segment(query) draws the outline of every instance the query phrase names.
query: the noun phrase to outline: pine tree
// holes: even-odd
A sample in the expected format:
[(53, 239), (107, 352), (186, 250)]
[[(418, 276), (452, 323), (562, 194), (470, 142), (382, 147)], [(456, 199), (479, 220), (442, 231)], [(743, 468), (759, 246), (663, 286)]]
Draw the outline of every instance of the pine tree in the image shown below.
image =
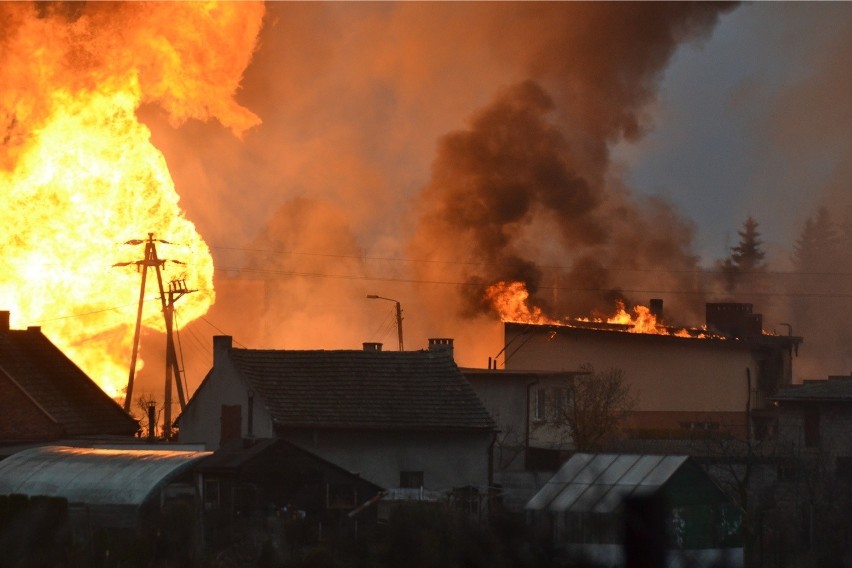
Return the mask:
[(757, 221), (749, 215), (743, 225), (743, 229), (738, 232), (740, 239), (739, 244), (731, 249), (731, 255), (720, 263), (727, 291), (734, 292), (745, 276), (756, 273), (764, 272), (766, 268), (764, 261), (765, 253), (762, 247), (763, 243), (760, 237)]
[(805, 275), (811, 273), (829, 272), (836, 269), (838, 248), (840, 243), (835, 227), (826, 208), (822, 207), (817, 210), (816, 216), (807, 219), (800, 235), (794, 246), (793, 257), (793, 265), (796, 271)]
[(834, 223), (828, 209), (822, 206), (814, 216), (807, 219), (795, 244), (791, 258), (795, 272), (790, 281), (790, 320), (797, 330), (797, 335), (802, 335), (808, 342), (808, 357), (826, 367), (829, 372), (849, 353), (852, 334), (847, 323), (851, 315), (849, 303), (836, 299), (847, 293), (846, 284), (848, 278), (843, 273), (848, 271), (849, 247), (852, 243), (852, 209), (848, 210), (846, 218), (839, 225)]
[(740, 241), (736, 247), (732, 247), (731, 251), (730, 259), (739, 272), (744, 273), (757, 272), (765, 270), (765, 266), (764, 262), (765, 253), (762, 248), (763, 243), (757, 229), (758, 223), (749, 215), (743, 225), (743, 230), (739, 231)]

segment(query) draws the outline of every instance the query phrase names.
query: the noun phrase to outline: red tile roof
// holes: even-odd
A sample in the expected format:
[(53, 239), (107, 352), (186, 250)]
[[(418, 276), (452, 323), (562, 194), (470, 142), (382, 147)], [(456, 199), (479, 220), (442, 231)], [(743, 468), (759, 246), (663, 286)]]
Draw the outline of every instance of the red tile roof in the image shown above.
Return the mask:
[(493, 430), (495, 423), (447, 351), (413, 351), (391, 352), (340, 350), (260, 350), (230, 349), (230, 357), (245, 380), (263, 400), (278, 427), (339, 428), (397, 430)]

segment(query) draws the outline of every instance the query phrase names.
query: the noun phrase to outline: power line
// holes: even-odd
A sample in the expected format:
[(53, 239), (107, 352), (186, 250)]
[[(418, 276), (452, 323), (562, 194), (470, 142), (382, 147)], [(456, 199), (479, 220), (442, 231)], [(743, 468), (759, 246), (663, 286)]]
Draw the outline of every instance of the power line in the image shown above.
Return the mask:
[[(219, 332), (224, 335), (231, 335), (226, 332), (222, 330), (211, 322), (206, 318), (202, 316), (203, 317), (198, 318), (203, 321)], [(244, 348), (248, 348), (236, 340), (232, 338), (234, 343), (238, 345), (239, 347)]]
[[(363, 275), (318, 273), (280, 270), (250, 269), (244, 269), (229, 267), (214, 267), (218, 270), (225, 270), (245, 272), (252, 274), (284, 276), (293, 276), (330, 279), (355, 280), (417, 284), (426, 284), (479, 287), (483, 284), (479, 282), (472, 282), (450, 281), (368, 276)], [(713, 295), (710, 291), (699, 289), (687, 290), (632, 289), (615, 286), (611, 287), (575, 287), (539, 285), (536, 290), (551, 291), (580, 292), (609, 292), (616, 291), (624, 293), (639, 294), (677, 295), (699, 295), (704, 296)], [(775, 292), (761, 292), (737, 291), (736, 296), (773, 297), (834, 298), (852, 298), (852, 292), (844, 293)]]
[[(127, 308), (136, 306), (136, 302), (120, 306), (105, 308), (88, 312), (78, 313), (36, 320), (32, 323), (39, 324), (61, 320), (88, 316)], [(157, 296), (153, 296), (149, 298), (146, 298), (150, 300), (159, 298)]]
[[(418, 259), (399, 257), (381, 257), (360, 255), (325, 253), (304, 252), (269, 249), (211, 246), (212, 250), (221, 250), (286, 255), (362, 260), (398, 262), (409, 263), (438, 264), (466, 266), (499, 267), (501, 263), (482, 261), (462, 261), (439, 259)], [(724, 274), (724, 270), (709, 268), (681, 269), (621, 267), (604, 267), (603, 269), (612, 272), (668, 273), (675, 274), (702, 274), (715, 275)], [(799, 276), (852, 276), (852, 272), (806, 272), (791, 270), (787, 271), (775, 270), (763, 270), (758, 274), (778, 276), (790, 275)], [(539, 269), (571, 271), (572, 267), (561, 265), (550, 265), (542, 264)]]

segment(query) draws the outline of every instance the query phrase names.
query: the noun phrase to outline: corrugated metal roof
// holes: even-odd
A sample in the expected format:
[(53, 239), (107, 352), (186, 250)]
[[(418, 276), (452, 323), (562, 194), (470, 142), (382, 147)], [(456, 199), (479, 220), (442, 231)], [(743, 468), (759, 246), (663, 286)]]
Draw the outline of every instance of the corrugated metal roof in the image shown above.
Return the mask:
[(124, 505), (139, 506), (156, 490), (197, 461), (207, 456), (212, 452), (193, 451), (81, 448), (62, 446), (47, 446), (21, 451), (0, 462), (0, 494), (40, 495), (66, 498), (71, 505), (79, 503), (93, 506), (108, 505)]
[(596, 454), (580, 454), (573, 455), (528, 503), (525, 509), (532, 510), (609, 513), (615, 510), (628, 495), (654, 491), (668, 481), (671, 477), (687, 460), (689, 456), (675, 456)]

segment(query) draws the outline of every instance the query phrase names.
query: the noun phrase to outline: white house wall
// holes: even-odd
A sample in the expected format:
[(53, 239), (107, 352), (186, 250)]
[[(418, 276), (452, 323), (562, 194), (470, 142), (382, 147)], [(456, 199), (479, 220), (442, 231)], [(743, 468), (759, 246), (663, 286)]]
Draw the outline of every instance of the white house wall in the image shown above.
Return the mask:
[[(230, 365), (218, 364), (196, 393), (179, 419), (179, 442), (184, 443), (203, 443), (208, 450), (219, 449), (221, 433), (221, 405), (241, 405), (241, 435), (245, 437), (248, 433), (248, 390), (246, 385), (233, 370)], [(255, 394), (253, 405), (253, 420), (252, 435), (259, 438), (270, 438), (275, 436), (270, 415), (263, 404), (262, 399)]]

